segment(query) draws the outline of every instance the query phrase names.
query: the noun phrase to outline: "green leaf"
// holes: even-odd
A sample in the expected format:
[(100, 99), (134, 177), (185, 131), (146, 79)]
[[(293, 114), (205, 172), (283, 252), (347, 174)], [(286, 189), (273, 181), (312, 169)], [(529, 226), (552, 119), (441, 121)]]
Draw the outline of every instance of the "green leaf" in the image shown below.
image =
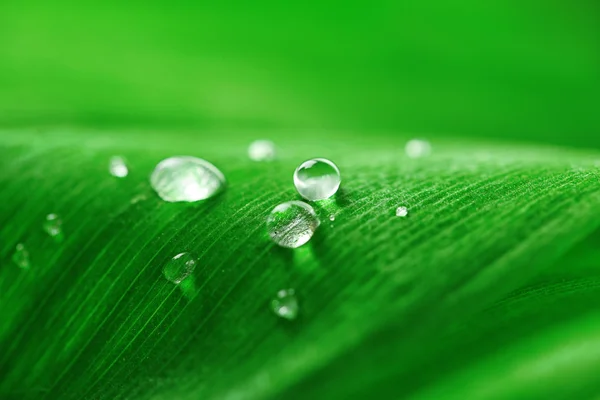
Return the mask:
[[(317, 132), (278, 136), (279, 159), (271, 163), (254, 163), (246, 157), (246, 148), (254, 132), (122, 132), (73, 131), (64, 129), (40, 133), (17, 130), (1, 132), (0, 175), (2, 210), (0, 232), (0, 349), (0, 392), (2, 398), (69, 399), (221, 399), (413, 397), (418, 398), (504, 398), (508, 397), (569, 398), (574, 393), (584, 396), (599, 388), (594, 373), (598, 367), (598, 271), (580, 260), (594, 260), (594, 246), (584, 240), (599, 228), (600, 175), (595, 154), (572, 150), (464, 142), (435, 141), (433, 156), (412, 161), (401, 154), (406, 138), (372, 138), (368, 144), (341, 134), (324, 137)], [(334, 199), (314, 204), (322, 225), (308, 244), (296, 250), (278, 248), (265, 232), (265, 216), (280, 202), (299, 199), (291, 179), (295, 166), (314, 155), (334, 159), (342, 172), (342, 187)], [(195, 155), (213, 162), (227, 176), (228, 189), (218, 197), (192, 205), (165, 203), (150, 188), (148, 177), (159, 160), (177, 154)], [(195, 252), (200, 258), (193, 275), (177, 287), (163, 277), (162, 268), (174, 255), (185, 251)], [(276, 318), (268, 304), (280, 289), (295, 288), (301, 311), (296, 322)], [(64, 241), (58, 243), (42, 229), (46, 214), (57, 213), (63, 218)], [(113, 154), (127, 157), (130, 175), (120, 180), (108, 174), (108, 161)], [(30, 254), (30, 269), (19, 268), (10, 261), (17, 243), (24, 243)], [(404, 218), (394, 216), (397, 206), (406, 206), (410, 213)], [(571, 274), (560, 270), (573, 264)]]

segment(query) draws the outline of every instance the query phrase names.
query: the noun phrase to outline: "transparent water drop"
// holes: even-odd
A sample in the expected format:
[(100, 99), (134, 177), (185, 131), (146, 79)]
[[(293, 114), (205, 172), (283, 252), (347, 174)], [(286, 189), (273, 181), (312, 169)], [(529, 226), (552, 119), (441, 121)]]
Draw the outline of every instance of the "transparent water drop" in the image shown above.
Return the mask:
[(296, 248), (308, 242), (320, 224), (320, 222), (313, 208), (306, 203), (299, 201), (291, 201), (281, 204), (275, 207), (267, 218), (267, 230), (272, 240), (280, 246), (288, 248)]
[(12, 257), (13, 262), (19, 267), (25, 269), (30, 268), (30, 260), (29, 253), (23, 244), (21, 243), (16, 245), (15, 251)]
[(304, 162), (295, 170), (294, 177), (294, 185), (301, 196), (310, 201), (322, 200), (329, 198), (335, 194), (340, 186), (341, 180), (340, 172), (338, 168), (332, 161), (322, 158), (316, 158)]
[(110, 174), (114, 176), (114, 177), (123, 178), (127, 176), (129, 171), (126, 162), (124, 158), (120, 156), (112, 156), (109, 162), (109, 170)]
[(285, 289), (278, 292), (276, 296), (271, 302), (271, 307), (274, 313), (278, 316), (285, 319), (289, 320), (293, 320), (297, 318), (299, 310), (298, 301), (294, 289)]
[(407, 142), (405, 146), (405, 152), (408, 157), (413, 159), (425, 157), (429, 156), (431, 154), (432, 150), (431, 144), (428, 141), (420, 139), (412, 139)]
[(335, 222), (335, 216), (336, 215), (332, 214), (329, 216), (329, 220), (333, 222), (334, 220)]
[(275, 145), (272, 141), (266, 140), (256, 140), (250, 144), (248, 150), (248, 154), (250, 158), (254, 161), (273, 161), (276, 157), (276, 149)]
[(405, 217), (408, 215), (408, 211), (407, 207), (401, 206), (396, 209), (396, 216), (399, 217)]
[(140, 202), (147, 200), (147, 195), (145, 194), (139, 194), (135, 196), (130, 200), (130, 204), (134, 205)]
[(208, 199), (224, 189), (225, 185), (225, 178), (221, 171), (209, 162), (199, 158), (188, 156), (178, 156), (165, 159), (156, 166), (151, 176), (151, 186), (163, 200), (170, 202), (193, 202)]
[(167, 280), (175, 284), (179, 284), (193, 273), (198, 261), (194, 254), (187, 252), (182, 252), (173, 257), (163, 268), (163, 274)]
[(62, 233), (62, 219), (56, 214), (52, 213), (47, 215), (44, 223), (43, 228), (50, 236), (55, 238), (59, 238)]

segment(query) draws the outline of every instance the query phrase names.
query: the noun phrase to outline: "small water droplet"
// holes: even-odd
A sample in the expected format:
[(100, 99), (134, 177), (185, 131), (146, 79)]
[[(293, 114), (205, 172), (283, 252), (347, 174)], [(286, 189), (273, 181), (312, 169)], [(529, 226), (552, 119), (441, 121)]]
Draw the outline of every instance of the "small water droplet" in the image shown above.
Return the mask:
[(278, 316), (285, 319), (289, 320), (293, 320), (297, 318), (299, 309), (298, 302), (294, 289), (285, 289), (278, 292), (276, 297), (271, 302), (271, 307), (274, 313)]
[(420, 139), (412, 139), (406, 143), (405, 152), (409, 158), (420, 158), (429, 156), (431, 154), (432, 150), (431, 144), (428, 141)]
[(52, 237), (59, 239), (62, 233), (62, 219), (56, 214), (52, 213), (47, 215), (45, 221), (43, 225), (43, 229)]
[(275, 145), (272, 141), (266, 140), (256, 140), (250, 144), (248, 150), (248, 154), (250, 158), (254, 161), (273, 161), (276, 157), (276, 149)]
[(145, 201), (147, 198), (146, 194), (139, 194), (135, 196), (130, 200), (130, 204), (134, 205), (142, 201)]
[(198, 262), (196, 257), (192, 253), (186, 252), (182, 252), (173, 257), (163, 268), (163, 273), (166, 279), (175, 284), (179, 284), (180, 283), (192, 274)]
[(303, 163), (295, 170), (294, 177), (294, 185), (301, 196), (310, 201), (322, 200), (329, 198), (335, 194), (340, 186), (341, 180), (340, 172), (337, 166), (329, 160), (322, 158), (316, 158)]
[(29, 253), (25, 248), (24, 244), (20, 243), (16, 245), (15, 251), (12, 257), (13, 262), (19, 267), (25, 269), (30, 268), (30, 262)]
[(225, 178), (221, 171), (209, 162), (199, 158), (188, 156), (178, 156), (165, 159), (157, 165), (151, 176), (151, 184), (153, 188), (163, 200), (170, 202), (193, 202), (207, 199), (215, 195), (225, 187)]
[(335, 216), (336, 215), (332, 214), (329, 216), (329, 220), (333, 222), (334, 220), (335, 222)]
[(299, 201), (290, 201), (281, 204), (275, 207), (267, 218), (267, 230), (272, 240), (277, 244), (283, 247), (290, 248), (296, 248), (308, 242), (320, 224), (320, 222), (313, 208), (306, 203)]
[(127, 176), (129, 171), (126, 162), (124, 158), (120, 156), (112, 156), (109, 162), (109, 170), (110, 174), (114, 176), (114, 177), (123, 178)]
[(407, 207), (401, 206), (396, 209), (396, 216), (399, 217), (405, 217), (408, 215), (408, 211)]

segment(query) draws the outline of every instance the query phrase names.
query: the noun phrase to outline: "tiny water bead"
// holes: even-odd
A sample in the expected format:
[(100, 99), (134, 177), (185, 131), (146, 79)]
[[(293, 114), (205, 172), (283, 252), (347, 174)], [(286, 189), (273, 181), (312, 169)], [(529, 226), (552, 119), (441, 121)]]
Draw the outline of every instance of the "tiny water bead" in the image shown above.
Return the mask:
[(407, 207), (401, 206), (396, 209), (396, 216), (399, 217), (405, 217), (408, 215), (408, 211)]
[(12, 257), (13, 262), (19, 267), (25, 269), (30, 268), (30, 260), (29, 253), (23, 244), (21, 243), (16, 245), (15, 251)]
[(271, 307), (274, 313), (278, 316), (285, 319), (289, 320), (293, 320), (297, 318), (299, 310), (298, 301), (294, 289), (285, 289), (278, 292), (276, 297), (271, 302)]
[(336, 215), (332, 214), (329, 216), (329, 220), (333, 222), (334, 220), (335, 222), (335, 216)]
[(248, 154), (250, 158), (254, 161), (273, 161), (276, 157), (276, 149), (275, 145), (272, 141), (266, 140), (256, 140), (250, 144), (248, 150)]
[(340, 172), (338, 168), (332, 161), (322, 158), (316, 158), (304, 162), (295, 170), (294, 177), (294, 185), (301, 196), (310, 201), (323, 200), (329, 198), (335, 194), (340, 186), (341, 180)]
[(193, 202), (207, 199), (215, 195), (225, 187), (225, 178), (221, 171), (212, 164), (205, 160), (199, 158), (188, 156), (178, 156), (165, 159), (156, 166), (151, 176), (151, 185), (160, 197), (167, 202)]
[(425, 157), (429, 156), (431, 154), (432, 150), (431, 144), (428, 141), (420, 139), (412, 139), (406, 143), (405, 148), (405, 152), (408, 157), (413, 159)]
[(182, 252), (173, 257), (163, 268), (163, 273), (166, 279), (175, 284), (179, 284), (180, 283), (192, 274), (198, 262), (196, 257), (192, 253), (186, 252)]
[(129, 171), (126, 162), (124, 158), (120, 156), (112, 156), (109, 162), (109, 170), (110, 174), (114, 176), (114, 177), (123, 178), (127, 176)]
[(147, 200), (147, 195), (145, 194), (139, 194), (135, 196), (130, 200), (130, 204), (134, 205), (140, 202)]
[(56, 238), (60, 236), (62, 232), (62, 219), (56, 214), (52, 213), (47, 215), (45, 221), (43, 225), (43, 229), (52, 237)]
[(280, 246), (288, 248), (296, 248), (301, 246), (309, 241), (320, 224), (320, 222), (313, 208), (306, 203), (299, 201), (290, 201), (277, 205), (271, 212), (267, 218), (267, 231), (273, 241)]

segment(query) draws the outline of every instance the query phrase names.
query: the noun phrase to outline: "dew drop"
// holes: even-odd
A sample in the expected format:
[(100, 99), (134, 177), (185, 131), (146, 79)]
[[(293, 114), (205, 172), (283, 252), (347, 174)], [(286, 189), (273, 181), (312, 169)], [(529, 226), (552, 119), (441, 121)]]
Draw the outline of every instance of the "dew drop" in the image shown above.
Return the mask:
[(396, 209), (396, 216), (399, 217), (405, 217), (408, 215), (408, 211), (407, 207), (401, 206)]
[(124, 158), (120, 156), (112, 156), (109, 162), (109, 170), (110, 174), (114, 176), (114, 177), (123, 178), (127, 176), (129, 171), (126, 163)]
[(320, 224), (320, 222), (313, 208), (306, 203), (299, 201), (290, 201), (277, 205), (271, 212), (267, 219), (267, 230), (272, 240), (277, 244), (283, 247), (290, 248), (296, 248), (308, 242)]
[(316, 158), (304, 162), (295, 170), (294, 177), (294, 185), (301, 196), (310, 201), (322, 200), (329, 198), (335, 194), (340, 186), (341, 180), (340, 172), (337, 166), (329, 160), (322, 158)]
[(431, 144), (428, 141), (420, 139), (412, 139), (407, 142), (405, 146), (405, 152), (408, 157), (413, 159), (425, 157), (429, 156), (431, 154), (432, 150)]
[(15, 251), (12, 257), (13, 262), (19, 267), (25, 269), (31, 268), (29, 254), (24, 245), (24, 244), (20, 243), (16, 245)]
[(298, 302), (294, 289), (285, 289), (278, 292), (276, 297), (271, 302), (271, 307), (274, 313), (278, 316), (285, 319), (289, 320), (293, 320), (297, 318), (299, 309)]
[(196, 257), (192, 253), (184, 252), (176, 255), (164, 266), (163, 273), (166, 279), (175, 284), (179, 284), (180, 283), (192, 274), (198, 262)]
[(210, 198), (225, 188), (225, 178), (221, 171), (209, 162), (199, 158), (188, 156), (178, 156), (165, 159), (158, 164), (151, 175), (151, 184), (153, 188), (162, 199), (168, 202), (193, 202)]
[(275, 145), (272, 141), (266, 140), (256, 140), (250, 144), (248, 150), (248, 154), (250, 158), (254, 161), (273, 161), (276, 157), (276, 149)]
[(147, 200), (147, 195), (145, 194), (139, 194), (135, 196), (130, 200), (130, 204), (134, 205), (140, 202)]
[(335, 216), (336, 215), (332, 214), (329, 216), (329, 220), (333, 222), (334, 220), (335, 222)]
[(43, 227), (44, 231), (54, 238), (59, 239), (62, 233), (62, 219), (56, 214), (52, 213), (47, 215)]

